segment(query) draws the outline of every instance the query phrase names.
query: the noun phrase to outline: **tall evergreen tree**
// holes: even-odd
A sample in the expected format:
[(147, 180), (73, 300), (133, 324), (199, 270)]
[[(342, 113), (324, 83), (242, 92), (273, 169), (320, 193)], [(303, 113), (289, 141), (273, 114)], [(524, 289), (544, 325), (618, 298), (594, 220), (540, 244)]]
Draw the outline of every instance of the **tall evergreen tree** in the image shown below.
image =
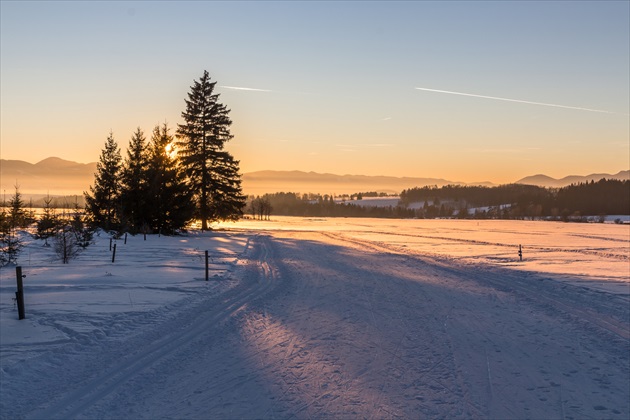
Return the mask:
[(229, 129), (232, 122), (229, 117), (229, 109), (218, 101), (220, 95), (213, 92), (217, 82), (210, 82), (209, 72), (205, 71), (199, 81), (195, 80), (186, 100), (186, 110), (181, 113), (185, 124), (178, 124), (177, 141), (178, 154), (195, 195), (196, 207), (196, 215), (201, 221), (203, 230), (208, 230), (208, 221), (234, 219), (241, 216), (246, 201), (242, 193), (238, 162), (227, 152), (223, 150), (225, 143), (233, 138)]
[(120, 225), (120, 175), (122, 162), (121, 153), (111, 131), (97, 163), (97, 170), (95, 177), (94, 185), (90, 187), (90, 192), (84, 192), (86, 203), (86, 212), (89, 216), (93, 224), (106, 230), (111, 230), (118, 229)]
[(194, 212), (193, 194), (186, 182), (185, 175), (177, 160), (174, 149), (174, 138), (169, 132), (169, 126), (165, 123), (161, 126), (156, 126), (153, 131), (148, 153), (148, 165), (147, 169), (148, 187), (148, 204), (147, 213), (151, 228), (155, 231), (170, 234), (184, 227), (193, 218)]
[(123, 164), (121, 172), (121, 185), (120, 198), (122, 218), (129, 228), (132, 233), (138, 233), (147, 222), (146, 217), (148, 210), (148, 181), (147, 177), (148, 155), (146, 140), (143, 131), (138, 127), (135, 133), (132, 135), (127, 152), (127, 156)]

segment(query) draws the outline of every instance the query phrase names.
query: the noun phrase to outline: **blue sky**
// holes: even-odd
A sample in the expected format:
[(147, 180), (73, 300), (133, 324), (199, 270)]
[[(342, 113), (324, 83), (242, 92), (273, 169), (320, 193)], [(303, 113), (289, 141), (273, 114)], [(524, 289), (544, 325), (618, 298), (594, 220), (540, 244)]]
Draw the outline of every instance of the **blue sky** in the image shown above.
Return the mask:
[[(270, 169), (399, 176), (434, 176), (454, 180), (508, 182), (537, 172), (557, 176), (618, 171), (629, 167), (630, 2), (606, 2), (188, 2), (13, 2), (1, 1), (1, 158), (35, 162), (51, 155), (81, 162), (96, 161), (110, 129), (124, 150), (137, 125), (149, 134), (154, 125), (166, 121), (175, 129), (190, 85), (207, 69), (217, 84), (221, 99), (231, 110), (233, 139), (228, 148), (240, 161), (243, 172)], [(523, 103), (421, 90), (417, 87), (539, 103)], [(605, 113), (548, 106), (544, 104), (609, 111)]]

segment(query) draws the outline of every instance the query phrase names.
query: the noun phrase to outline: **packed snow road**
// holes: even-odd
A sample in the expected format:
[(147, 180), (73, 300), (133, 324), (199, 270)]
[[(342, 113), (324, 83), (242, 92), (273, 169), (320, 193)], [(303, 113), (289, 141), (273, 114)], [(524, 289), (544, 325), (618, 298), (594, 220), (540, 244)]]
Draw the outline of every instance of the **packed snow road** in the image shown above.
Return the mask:
[(47, 367), (27, 407), (1, 413), (3, 417), (52, 418), (386, 418), (628, 418), (630, 411), (629, 304), (627, 296), (612, 295), (546, 279), (538, 275), (495, 268), (476, 268), (405, 253), (399, 249), (330, 232), (276, 231), (258, 234), (230, 275), (237, 284), (223, 294), (173, 308), (177, 316), (144, 327), (143, 331), (121, 343), (103, 340), (101, 348), (69, 355), (71, 362)]

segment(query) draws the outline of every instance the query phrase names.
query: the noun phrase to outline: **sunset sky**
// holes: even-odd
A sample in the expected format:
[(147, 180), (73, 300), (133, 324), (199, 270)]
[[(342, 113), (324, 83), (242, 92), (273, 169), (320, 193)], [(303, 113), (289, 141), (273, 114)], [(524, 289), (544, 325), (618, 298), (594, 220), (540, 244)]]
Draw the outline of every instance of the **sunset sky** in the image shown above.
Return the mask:
[(0, 13), (1, 117), (1, 158), (34, 162), (53, 156), (84, 163), (97, 160), (110, 130), (124, 151), (135, 128), (140, 126), (148, 137), (155, 124), (166, 122), (175, 130), (190, 86), (206, 69), (217, 84), (220, 99), (231, 111), (233, 139), (227, 148), (241, 163), (242, 172), (270, 169), (355, 174), (445, 178), (456, 181), (510, 182), (540, 172), (554, 177), (601, 172), (615, 173), (630, 168), (630, 1), (381, 2), (120, 2), (18, 2), (2, 0)]

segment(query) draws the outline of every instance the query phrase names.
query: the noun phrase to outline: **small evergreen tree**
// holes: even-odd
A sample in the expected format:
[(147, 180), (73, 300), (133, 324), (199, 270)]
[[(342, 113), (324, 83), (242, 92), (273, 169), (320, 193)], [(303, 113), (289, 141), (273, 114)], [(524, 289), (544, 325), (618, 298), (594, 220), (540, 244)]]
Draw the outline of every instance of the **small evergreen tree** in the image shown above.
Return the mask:
[(44, 203), (43, 214), (37, 223), (37, 238), (45, 240), (45, 246), (50, 246), (48, 243), (48, 239), (55, 234), (55, 232), (59, 225), (59, 219), (55, 212), (54, 206), (52, 208), (52, 203), (53, 199), (48, 195), (44, 199)]
[(78, 255), (79, 249), (75, 233), (72, 229), (70, 225), (65, 225), (57, 231), (54, 238), (54, 249), (57, 256), (61, 258), (63, 264), (68, 264), (70, 260)]
[(120, 175), (122, 160), (119, 148), (113, 137), (113, 133), (111, 131), (105, 143), (105, 146), (97, 163), (97, 171), (95, 174), (94, 186), (90, 186), (90, 192), (84, 192), (86, 203), (86, 211), (95, 227), (100, 227), (106, 230), (114, 230), (119, 228), (120, 224)]
[(19, 186), (16, 185), (14, 194), (9, 201), (8, 205), (9, 209), (9, 220), (12, 228), (14, 229), (27, 227), (30, 221), (29, 215), (26, 209), (25, 203), (19, 190)]
[(74, 207), (74, 211), (67, 225), (70, 225), (71, 230), (75, 237), (77, 245), (82, 248), (86, 248), (92, 240), (93, 236), (93, 231), (86, 224), (84, 220), (85, 216), (78, 203), (75, 202)]
[(4, 208), (0, 212), (0, 266), (4, 266), (9, 263), (10, 251), (10, 244), (12, 240), (11, 235), (11, 231), (8, 214)]
[(208, 230), (208, 221), (234, 219), (241, 216), (246, 201), (242, 193), (238, 162), (227, 152), (223, 150), (226, 142), (232, 139), (229, 128), (232, 122), (229, 117), (229, 109), (218, 101), (220, 95), (213, 92), (217, 82), (211, 82), (208, 72), (204, 71), (203, 76), (193, 84), (186, 100), (186, 110), (181, 113), (185, 124), (178, 124), (177, 135), (178, 154), (195, 196), (196, 206), (196, 215), (201, 221), (203, 230)]
[(70, 260), (78, 256), (82, 249), (86, 248), (91, 242), (93, 235), (93, 230), (86, 226), (84, 219), (84, 213), (76, 201), (72, 210), (66, 208), (57, 218), (57, 225), (53, 237), (53, 248), (56, 254), (61, 260), (63, 264), (68, 264)]
[(18, 232), (19, 228), (26, 227), (30, 221), (25, 208), (24, 202), (21, 197), (18, 186), (16, 184), (14, 193), (8, 204), (9, 210), (7, 213), (3, 208), (0, 219), (0, 264), (5, 265), (11, 263), (17, 263), (17, 258), (24, 245), (23, 241)]

